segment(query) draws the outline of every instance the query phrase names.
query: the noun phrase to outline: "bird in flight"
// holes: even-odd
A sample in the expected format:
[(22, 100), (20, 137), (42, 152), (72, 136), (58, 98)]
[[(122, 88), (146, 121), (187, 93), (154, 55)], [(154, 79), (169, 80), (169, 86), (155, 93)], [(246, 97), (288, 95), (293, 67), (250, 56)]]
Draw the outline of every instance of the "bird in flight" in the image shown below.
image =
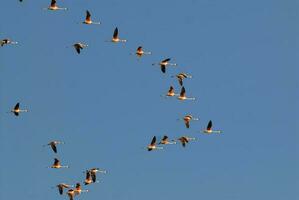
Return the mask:
[(80, 42), (76, 43), (73, 45), (73, 46), (78, 54), (80, 54), (81, 50), (83, 50), (83, 48), (85, 48), (89, 45), (85, 44), (84, 44)]
[(154, 150), (163, 149), (163, 147), (160, 147), (156, 146), (156, 137), (155, 135), (152, 139), (151, 143), (147, 146), (147, 150), (150, 151)]
[(183, 80), (186, 78), (192, 78), (192, 76), (185, 73), (180, 73), (174, 76), (170, 76), (173, 77), (177, 77), (178, 81), (181, 86), (183, 86)]
[(60, 141), (52, 141), (46, 145), (43, 146), (50, 146), (54, 152), (55, 153), (57, 153), (57, 144), (66, 144), (64, 142)]
[(136, 56), (140, 58), (141, 57), (144, 55), (150, 55), (153, 53), (145, 51), (144, 51), (142, 46), (139, 46), (136, 51), (135, 54), (138, 55)]
[(190, 124), (191, 120), (198, 121), (199, 119), (200, 118), (195, 118), (190, 114), (187, 115), (183, 117), (183, 118), (186, 128), (190, 128)]
[(195, 138), (193, 138), (185, 136), (183, 136), (177, 139), (181, 142), (181, 143), (184, 148), (188, 142), (189, 144), (189, 141), (195, 140)]
[(18, 102), (10, 112), (14, 114), (15, 116), (19, 116), (20, 113), (24, 112), (28, 112), (28, 110), (26, 109), (20, 109), (20, 103)]
[(186, 93), (184, 85), (181, 90), (180, 95), (178, 97), (179, 100), (195, 100), (195, 98), (193, 97), (188, 97), (187, 98)]
[(212, 127), (212, 123), (211, 119), (208, 123), (208, 124), (205, 130), (202, 130), (202, 132), (207, 134), (218, 133), (222, 133), (222, 131), (220, 130), (213, 130)]
[(44, 9), (53, 10), (51, 11), (60, 10), (67, 10), (67, 8), (58, 7), (57, 5), (57, 1), (55, 0), (51, 0), (50, 6), (48, 8), (44, 8)]
[(152, 64), (153, 66), (157, 64), (158, 65), (160, 66), (162, 72), (165, 73), (166, 73), (166, 67), (169, 66), (177, 66), (177, 64), (176, 63), (172, 63), (168, 62), (172, 59), (170, 58), (168, 58), (163, 60), (159, 63), (154, 63)]
[(168, 91), (165, 95), (161, 95), (161, 96), (168, 97), (178, 96), (180, 94), (176, 94), (173, 86), (170, 86)]
[(102, 23), (98, 22), (95, 22), (91, 20), (91, 15), (89, 11), (87, 9), (86, 12), (86, 17), (84, 21), (81, 23), (89, 25), (92, 24), (97, 24), (98, 25)]
[(176, 142), (174, 141), (170, 141), (168, 140), (168, 136), (166, 135), (165, 134), (159, 143), (160, 144), (165, 145), (172, 144), (176, 144)]
[(5, 46), (3, 45), (14, 44), (18, 44), (18, 42), (10, 40), (9, 38), (4, 38), (6, 39), (2, 39), (0, 42), (1, 47)]
[(112, 39), (109, 41), (106, 42), (111, 42), (116, 43), (123, 42), (123, 43), (128, 41), (125, 39), (120, 39), (118, 35), (119, 35), (119, 32), (117, 27), (116, 27), (113, 34)]
[(56, 158), (54, 158), (54, 162), (52, 166), (49, 168), (56, 168), (54, 169), (65, 168), (69, 168), (69, 166), (65, 166), (61, 165), (59, 160)]
[(93, 182), (96, 182), (96, 173), (105, 173), (106, 174), (107, 173), (106, 170), (101, 170), (98, 168), (93, 168), (88, 170), (86, 170), (90, 172), (92, 179)]
[(77, 183), (75, 188), (74, 191), (75, 195), (79, 195), (83, 192), (88, 192), (88, 190), (82, 190), (81, 185), (80, 183)]

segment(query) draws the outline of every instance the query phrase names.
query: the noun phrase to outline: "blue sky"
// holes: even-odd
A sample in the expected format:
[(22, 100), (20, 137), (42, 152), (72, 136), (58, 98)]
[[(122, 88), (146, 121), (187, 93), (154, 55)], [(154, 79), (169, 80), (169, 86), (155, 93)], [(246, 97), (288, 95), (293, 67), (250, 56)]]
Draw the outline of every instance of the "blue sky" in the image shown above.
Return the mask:
[[(109, 173), (100, 177), (100, 183), (89, 186), (89, 193), (76, 197), (76, 199), (161, 199), (182, 199), (231, 200), (268, 199), (277, 200), (298, 198), (299, 175), (298, 144), (298, 97), (298, 41), (298, 1), (259, 0), (245, 1), (230, 0), (142, 1), (133, 0), (87, 1), (58, 1), (58, 5), (70, 10), (53, 12), (42, 10), (49, 5), (49, 1), (32, 1), (26, 0), (22, 3), (7, 0), (2, 2), (0, 30), (0, 38), (10, 38), (20, 43), (15, 46), (6, 46), (0, 49), (1, 142), (0, 153), (2, 159), (0, 171), (1, 199), (69, 199), (50, 188), (61, 182), (75, 183), (84, 179), (83, 170), (92, 167), (105, 168)], [(190, 143), (184, 150), (180, 145), (168, 146), (162, 151), (148, 152), (143, 149), (155, 134), (159, 138), (165, 134), (174, 139), (182, 135), (199, 138), (197, 142)], [(178, 82), (170, 76), (180, 72), (192, 74), (193, 78), (184, 82), (188, 95), (197, 97), (197, 101), (180, 102), (175, 99), (166, 99), (159, 97), (172, 85), (179, 91)], [(170, 56), (179, 66), (168, 69), (166, 74), (162, 74), (159, 67), (150, 65)], [(211, 118), (216, 129), (224, 130), (223, 135), (203, 135), (199, 133)], [(128, 40), (127, 44), (112, 44), (104, 41), (110, 39), (116, 25), (119, 29), (120, 37)], [(201, 118), (192, 124), (188, 131), (178, 119), (188, 113)], [(21, 107), (31, 110), (17, 118), (7, 113), (17, 102), (21, 102)], [(58, 146), (58, 155), (41, 146), (52, 140), (66, 141), (65, 145)], [(82, 24), (87, 9), (91, 12), (93, 19), (101, 21), (102, 25), (86, 26)], [(129, 55), (140, 45), (154, 54), (138, 59), (134, 56)], [(52, 164), (54, 156), (61, 159), (62, 164), (70, 165), (69, 169), (54, 170), (45, 168)], [(68, 47), (79, 40), (89, 45), (79, 56), (74, 49)]]

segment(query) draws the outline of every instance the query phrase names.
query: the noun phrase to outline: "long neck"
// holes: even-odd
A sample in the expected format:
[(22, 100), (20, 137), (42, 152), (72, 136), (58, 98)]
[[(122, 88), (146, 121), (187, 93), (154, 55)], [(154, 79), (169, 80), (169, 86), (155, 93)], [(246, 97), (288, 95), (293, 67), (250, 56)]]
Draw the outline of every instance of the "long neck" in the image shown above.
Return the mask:
[(187, 97), (186, 100), (197, 100), (193, 97)]
[(220, 130), (214, 130), (211, 132), (216, 133), (218, 133), (219, 134), (223, 132)]

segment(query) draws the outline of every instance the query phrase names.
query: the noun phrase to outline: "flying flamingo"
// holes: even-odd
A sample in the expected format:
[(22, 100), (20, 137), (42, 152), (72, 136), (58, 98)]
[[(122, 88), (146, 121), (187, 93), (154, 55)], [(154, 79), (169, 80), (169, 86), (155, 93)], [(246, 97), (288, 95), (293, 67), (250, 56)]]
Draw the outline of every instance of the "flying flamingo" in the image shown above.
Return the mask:
[(80, 183), (77, 183), (75, 188), (74, 191), (75, 195), (80, 195), (82, 191), (83, 192), (88, 192), (88, 190), (82, 190), (81, 185)]
[(165, 95), (161, 95), (161, 96), (168, 97), (178, 96), (180, 94), (176, 94), (173, 86), (170, 86), (168, 91)]
[(151, 64), (154, 65), (158, 64), (160, 67), (162, 72), (165, 73), (166, 73), (166, 67), (169, 66), (177, 66), (177, 64), (175, 63), (170, 63), (168, 62), (172, 59), (170, 58), (168, 58), (163, 60), (159, 63), (155, 63)]
[(143, 56), (144, 55), (151, 55), (152, 53), (151, 52), (147, 52), (143, 50), (142, 46), (139, 46), (136, 51), (135, 53), (139, 58)]
[(168, 136), (164, 135), (162, 139), (159, 143), (160, 144), (165, 145), (172, 144), (176, 144), (176, 142), (175, 141), (171, 141), (171, 143), (168, 139)]
[(89, 24), (87, 25), (93, 24), (97, 24), (98, 25), (102, 23), (98, 22), (93, 22), (91, 19), (91, 15), (89, 11), (87, 9), (86, 12), (86, 16), (85, 20), (81, 23), (85, 24)]
[(109, 41), (105, 41), (107, 42), (111, 42), (115, 43), (122, 42), (127, 42), (127, 40), (125, 39), (120, 39), (118, 35), (119, 33), (118, 32), (118, 28), (116, 27), (114, 31), (112, 39)]
[(147, 147), (148, 152), (149, 151), (163, 149), (163, 147), (160, 147), (156, 146), (156, 136), (154, 136), (151, 142)]
[(195, 100), (195, 98), (193, 97), (186, 97), (186, 93), (184, 85), (181, 90), (180, 95), (178, 97), (179, 100)]
[(54, 158), (54, 164), (50, 167), (48, 168), (53, 168), (57, 169), (62, 168), (69, 168), (69, 166), (65, 166), (61, 165), (59, 160), (56, 158)]
[(173, 77), (177, 77), (178, 80), (180, 85), (183, 86), (183, 79), (188, 78), (192, 78), (192, 76), (185, 73), (180, 73), (174, 76), (170, 76)]
[(96, 182), (96, 173), (105, 173), (106, 174), (107, 173), (106, 170), (101, 170), (98, 168), (93, 168), (88, 170), (86, 170), (90, 172), (92, 179), (93, 182)]
[(5, 46), (3, 45), (14, 44), (18, 44), (18, 42), (10, 40), (9, 38), (4, 38), (6, 39), (2, 39), (0, 42), (1, 47)]
[(55, 153), (57, 153), (57, 146), (55, 145), (60, 144), (66, 144), (64, 142), (58, 141), (52, 141), (46, 145), (43, 146), (50, 146), (54, 152)]
[(192, 138), (185, 136), (183, 136), (177, 139), (181, 142), (181, 143), (184, 148), (188, 142), (189, 144), (189, 141), (195, 140), (197, 138)]
[(49, 7), (48, 8), (44, 8), (44, 9), (53, 10), (51, 11), (60, 10), (67, 10), (67, 8), (58, 7), (56, 3), (58, 2), (55, 0), (51, 0), (51, 3)]
[(201, 131), (201, 132), (209, 134), (216, 133), (222, 133), (222, 131), (220, 130), (213, 130), (212, 127), (212, 121), (210, 120), (205, 130)]
[(82, 49), (83, 51), (83, 48), (85, 48), (89, 46), (86, 44), (84, 44), (80, 42), (76, 43), (73, 45), (73, 46), (79, 55)]
[(20, 109), (20, 103), (18, 102), (10, 112), (14, 114), (15, 116), (19, 116), (20, 113), (24, 112), (28, 112), (28, 110), (26, 109)]
[(185, 116), (184, 115), (183, 119), (185, 123), (186, 128), (190, 128), (190, 122), (191, 120), (198, 121), (199, 119), (200, 118), (195, 118), (190, 114), (189, 114)]

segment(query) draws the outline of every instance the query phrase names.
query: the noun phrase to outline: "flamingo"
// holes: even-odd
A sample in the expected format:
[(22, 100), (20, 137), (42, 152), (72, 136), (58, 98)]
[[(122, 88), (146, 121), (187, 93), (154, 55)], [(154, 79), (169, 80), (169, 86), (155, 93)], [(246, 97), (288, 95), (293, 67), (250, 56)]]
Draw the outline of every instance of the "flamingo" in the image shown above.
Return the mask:
[(69, 189), (67, 193), (70, 199), (71, 200), (73, 200), (75, 195), (75, 190), (71, 189)]
[(170, 86), (168, 91), (165, 95), (161, 95), (161, 96), (170, 97), (177, 96), (180, 94), (176, 94), (173, 86)]
[(148, 152), (149, 151), (163, 149), (163, 147), (160, 147), (156, 146), (156, 136), (154, 136), (151, 142), (147, 147)]
[(177, 139), (181, 142), (181, 143), (184, 148), (188, 142), (189, 144), (189, 141), (195, 140), (195, 138), (191, 138), (186, 136), (183, 136)]
[(106, 174), (107, 173), (106, 170), (101, 170), (98, 168), (93, 168), (88, 170), (86, 170), (90, 172), (92, 179), (93, 182), (96, 182), (96, 173), (105, 173)]
[(171, 141), (171, 143), (168, 139), (168, 136), (164, 135), (162, 139), (159, 143), (160, 144), (166, 145), (171, 144), (176, 144), (176, 142), (175, 141)]
[(169, 66), (177, 66), (177, 64), (175, 63), (170, 63), (168, 62), (172, 59), (170, 58), (168, 58), (163, 60), (159, 63), (155, 63), (151, 64), (154, 65), (158, 64), (160, 67), (162, 72), (165, 73), (166, 73), (166, 67)]
[(185, 123), (186, 128), (190, 128), (190, 122), (191, 120), (198, 121), (199, 119), (200, 118), (195, 118), (190, 114), (189, 114), (185, 116), (184, 115), (183, 119)]
[(12, 44), (18, 44), (18, 42), (10, 40), (9, 38), (4, 38), (6, 39), (2, 39), (0, 42), (1, 47), (5, 46), (3, 45)]
[(56, 3), (58, 2), (55, 0), (51, 0), (51, 3), (49, 7), (48, 8), (44, 8), (44, 9), (53, 10), (51, 11), (60, 10), (67, 10), (67, 8), (58, 7)]
[(85, 24), (89, 24), (87, 25), (94, 24), (98, 24), (98, 25), (102, 23), (98, 22), (93, 22), (91, 19), (91, 15), (89, 11), (87, 9), (86, 12), (86, 17), (84, 21), (81, 23)]
[(195, 100), (195, 98), (193, 97), (186, 97), (186, 93), (184, 85), (181, 90), (180, 95), (178, 97), (179, 100)]
[(79, 55), (82, 49), (83, 51), (83, 48), (85, 48), (89, 46), (86, 44), (84, 44), (80, 42), (73, 44), (73, 46)]
[(28, 110), (26, 109), (20, 109), (20, 103), (18, 102), (10, 112), (14, 114), (16, 116), (20, 116), (18, 115), (22, 112), (28, 112)]
[(122, 42), (127, 42), (127, 40), (125, 39), (120, 39), (118, 36), (118, 28), (116, 27), (113, 34), (112, 40), (108, 41), (111, 42), (115, 43)]
[[(188, 78), (192, 78), (192, 76), (185, 73), (180, 73), (174, 76), (177, 77), (178, 80), (180, 85), (183, 86), (183, 79)], [(172, 76), (170, 77), (175, 77), (173, 76)]]
[(76, 195), (80, 195), (82, 191), (83, 192), (87, 192), (90, 190), (82, 190), (81, 185), (80, 183), (77, 183), (75, 188), (74, 191), (75, 196)]
[(205, 130), (201, 131), (204, 133), (210, 134), (215, 133), (222, 133), (222, 131), (220, 130), (213, 130), (212, 127), (212, 123), (211, 119), (208, 123), (208, 124)]
[(144, 55), (151, 55), (152, 53), (151, 52), (147, 52), (143, 50), (142, 46), (139, 46), (136, 51), (135, 53), (139, 58), (143, 56)]
[(43, 146), (50, 146), (54, 152), (55, 153), (57, 153), (57, 149), (56, 145), (59, 144), (66, 144), (64, 142), (58, 141), (52, 141), (46, 145)]
[(64, 188), (69, 188), (74, 186), (63, 183), (61, 183), (57, 185), (58, 190), (60, 195), (64, 194), (63, 193)]
[(69, 168), (69, 166), (65, 166), (61, 165), (59, 160), (56, 158), (54, 158), (54, 164), (49, 168), (57, 168), (55, 169), (64, 168)]

